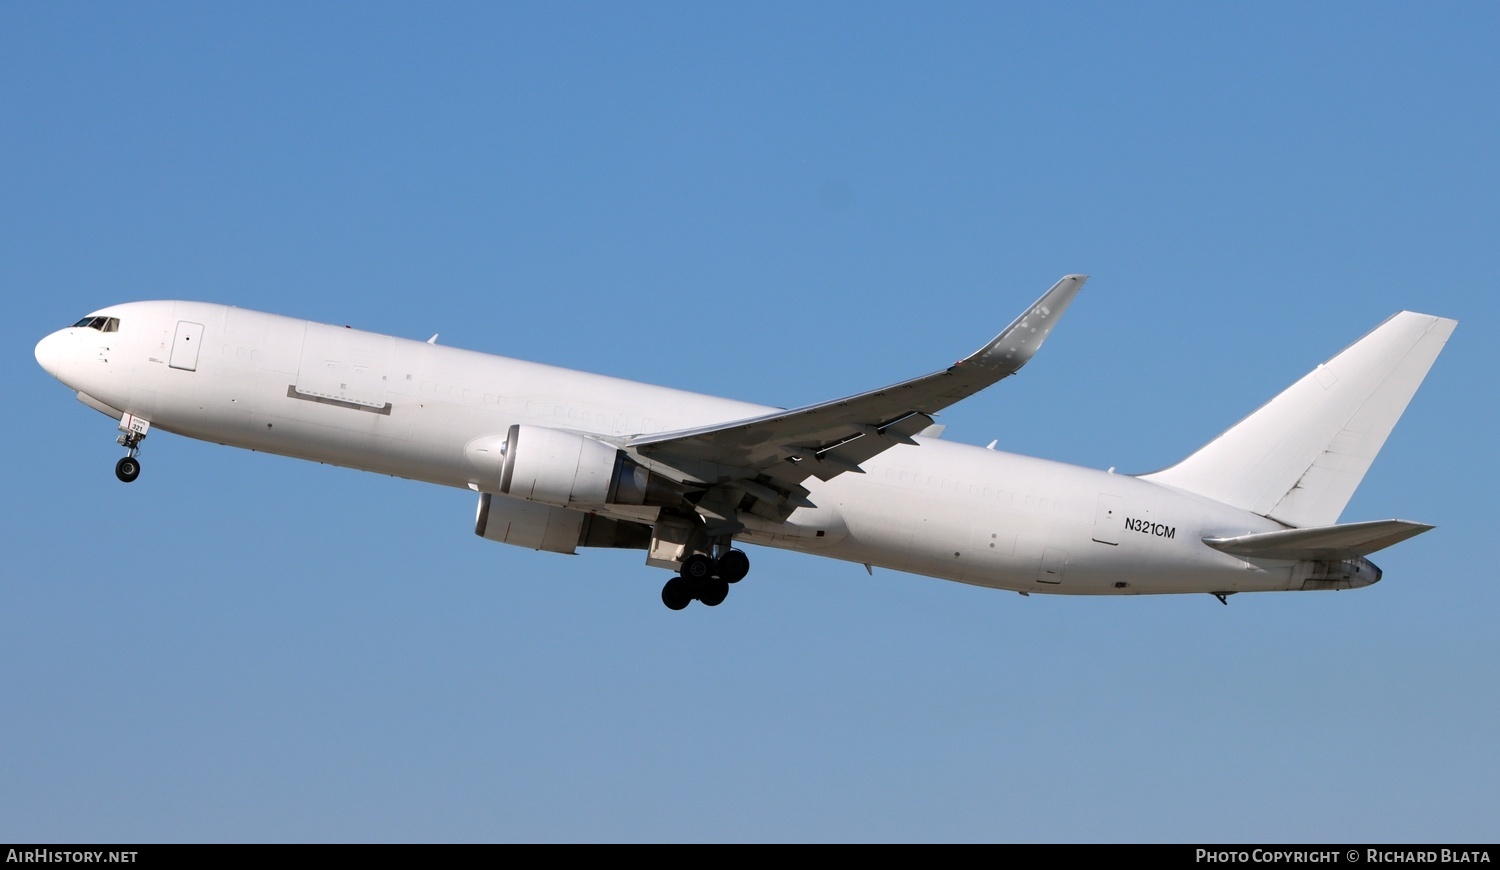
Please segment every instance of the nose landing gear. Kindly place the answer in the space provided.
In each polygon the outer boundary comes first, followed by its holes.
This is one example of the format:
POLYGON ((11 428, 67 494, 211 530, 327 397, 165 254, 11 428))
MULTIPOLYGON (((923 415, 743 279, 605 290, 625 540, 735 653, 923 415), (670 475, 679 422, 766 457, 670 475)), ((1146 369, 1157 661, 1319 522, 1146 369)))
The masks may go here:
POLYGON ((150 427, 149 422, 130 414, 125 414, 120 421, 119 428, 122 434, 118 436, 116 443, 127 448, 127 456, 116 462, 115 475, 119 480, 126 483, 132 482, 140 475, 141 467, 138 457, 139 446, 146 436, 150 427))

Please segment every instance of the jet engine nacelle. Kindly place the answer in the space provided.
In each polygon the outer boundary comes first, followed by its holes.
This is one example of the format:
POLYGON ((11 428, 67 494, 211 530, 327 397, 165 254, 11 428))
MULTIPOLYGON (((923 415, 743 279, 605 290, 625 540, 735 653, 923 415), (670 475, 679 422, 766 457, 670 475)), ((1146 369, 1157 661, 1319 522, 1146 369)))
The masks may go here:
POLYGON ((602 517, 580 511, 481 492, 476 513, 475 534, 490 540, 536 550, 573 554, 577 547, 647 549, 651 539, 651 527, 639 523, 602 517))
POLYGON ((578 433, 545 427, 519 424, 510 426, 502 446, 492 443, 499 439, 479 439, 467 449, 476 466, 495 468, 495 452, 499 452, 499 493, 513 497, 563 507, 583 507, 607 505, 679 506, 687 489, 684 485, 649 470, 616 447, 578 433))

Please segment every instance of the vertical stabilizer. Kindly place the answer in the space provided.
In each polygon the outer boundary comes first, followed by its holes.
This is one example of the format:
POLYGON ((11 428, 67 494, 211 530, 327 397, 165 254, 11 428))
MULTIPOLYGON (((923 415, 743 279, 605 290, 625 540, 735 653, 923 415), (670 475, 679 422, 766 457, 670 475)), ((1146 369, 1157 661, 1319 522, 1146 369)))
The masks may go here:
POLYGON ((1455 327, 1455 320, 1401 311, 1182 462, 1142 478, 1204 495, 1298 528, 1334 524, 1455 327))

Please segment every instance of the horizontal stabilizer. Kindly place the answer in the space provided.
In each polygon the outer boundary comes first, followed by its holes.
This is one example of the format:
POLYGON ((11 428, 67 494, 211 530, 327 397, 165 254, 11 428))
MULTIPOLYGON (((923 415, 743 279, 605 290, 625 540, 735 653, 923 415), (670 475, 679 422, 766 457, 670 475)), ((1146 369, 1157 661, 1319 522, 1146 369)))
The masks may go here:
POLYGON ((1430 525, 1397 519, 1390 519, 1319 527, 1278 531, 1230 537, 1206 537, 1202 542, 1218 550, 1239 556, 1273 559, 1300 560, 1306 559, 1327 560, 1341 560, 1365 556, 1434 528, 1430 525))

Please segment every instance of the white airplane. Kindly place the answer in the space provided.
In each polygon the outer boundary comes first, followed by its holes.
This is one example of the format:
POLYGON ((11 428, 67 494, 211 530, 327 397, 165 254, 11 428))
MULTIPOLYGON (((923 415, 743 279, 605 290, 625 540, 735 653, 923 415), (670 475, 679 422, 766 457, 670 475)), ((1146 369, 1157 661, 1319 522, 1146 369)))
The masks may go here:
POLYGON ((736 540, 1026 594, 1211 593, 1222 602, 1236 592, 1359 588, 1378 582, 1382 572, 1363 557, 1433 527, 1397 518, 1337 525, 1337 519, 1453 330, 1456 320, 1401 311, 1201 449, 1167 469, 1144 475, 1117 474, 940 440, 933 414, 1015 373, 1032 358, 1086 280, 1081 274, 1062 278, 994 340, 949 368, 876 390, 788 411, 437 345, 213 304, 179 301, 136 302, 103 308, 39 341, 35 358, 85 404, 120 421, 118 479, 136 480, 140 444, 151 430, 477 491, 476 534, 490 540, 564 554, 591 546, 645 550, 646 564, 674 571, 660 593, 668 608, 718 604, 750 568, 736 540))

